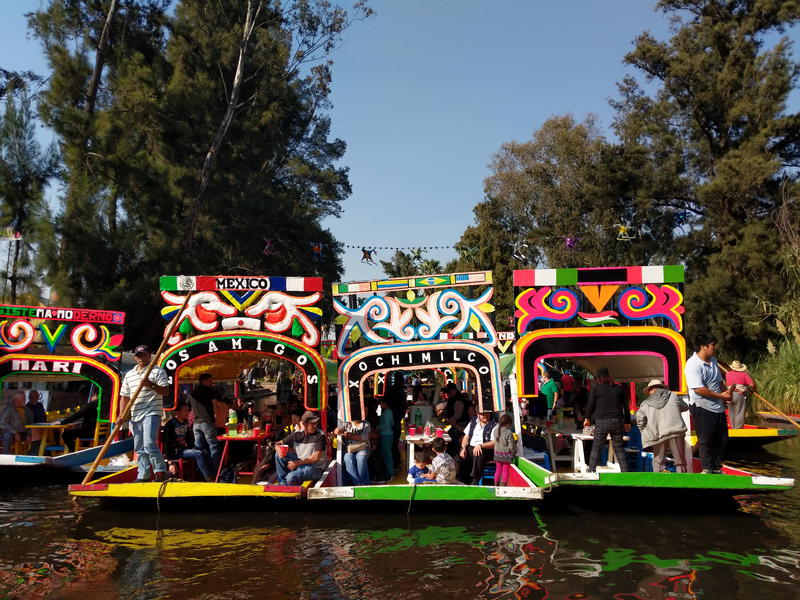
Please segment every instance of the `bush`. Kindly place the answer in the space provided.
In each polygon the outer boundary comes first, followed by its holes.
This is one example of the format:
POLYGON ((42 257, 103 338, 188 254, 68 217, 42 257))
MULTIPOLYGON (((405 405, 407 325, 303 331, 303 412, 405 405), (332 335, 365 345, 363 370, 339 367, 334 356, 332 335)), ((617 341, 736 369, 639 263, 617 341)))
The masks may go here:
MULTIPOLYGON (((751 369, 751 373, 758 387, 758 392, 770 402, 784 412, 793 414, 800 413, 800 343, 792 339, 784 339, 779 347, 771 346, 770 351, 751 369)), ((760 410, 771 410, 763 403, 755 399, 761 405, 760 410)))

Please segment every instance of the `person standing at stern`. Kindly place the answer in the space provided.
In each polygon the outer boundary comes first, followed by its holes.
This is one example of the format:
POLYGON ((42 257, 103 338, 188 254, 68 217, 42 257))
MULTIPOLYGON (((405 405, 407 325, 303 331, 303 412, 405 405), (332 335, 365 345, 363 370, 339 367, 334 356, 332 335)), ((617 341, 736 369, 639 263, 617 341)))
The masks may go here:
POLYGON ((689 389, 690 409, 694 427, 697 434, 703 473, 721 473, 721 462, 728 439, 728 429, 725 412, 727 403, 732 399, 731 390, 725 387, 720 369, 714 356, 717 346, 717 341, 710 333, 700 333, 695 338, 695 352, 687 361, 684 368, 685 379, 689 389))
POLYGON ((131 409, 130 416, 130 428, 134 438, 134 449, 138 456, 138 475, 135 483, 149 482, 151 467, 156 481, 164 481, 167 477, 167 466, 157 443, 163 411, 163 396, 169 393, 169 383, 165 371, 157 366, 153 367, 147 379, 143 378, 152 358, 151 349, 145 345, 138 345, 134 351, 136 366, 124 375, 120 392, 122 411, 128 405, 134 392, 143 380, 142 387, 131 409))

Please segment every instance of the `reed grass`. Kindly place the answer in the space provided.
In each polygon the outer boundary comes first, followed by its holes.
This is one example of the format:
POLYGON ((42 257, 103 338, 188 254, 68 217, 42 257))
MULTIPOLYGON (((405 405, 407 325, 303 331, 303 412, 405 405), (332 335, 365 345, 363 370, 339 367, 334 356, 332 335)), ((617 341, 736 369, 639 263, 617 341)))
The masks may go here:
MULTIPOLYGON (((774 352, 765 354, 750 371, 757 385, 759 393, 784 412, 796 414, 800 412, 800 343, 790 338, 785 338, 781 344, 774 348, 774 352)), ((769 411, 768 406, 760 406, 759 410, 769 411)), ((755 397, 752 402, 763 404, 755 397)))

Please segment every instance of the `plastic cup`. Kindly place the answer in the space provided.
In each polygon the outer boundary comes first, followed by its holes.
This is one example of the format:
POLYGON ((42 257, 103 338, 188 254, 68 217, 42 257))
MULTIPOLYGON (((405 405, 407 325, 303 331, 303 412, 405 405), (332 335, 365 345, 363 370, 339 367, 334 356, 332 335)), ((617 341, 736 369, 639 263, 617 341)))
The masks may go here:
POLYGON ((429 426, 425 426, 424 430, 424 434, 425 436, 429 436, 431 435, 431 431, 429 426))
POLYGON ((278 453, 281 457, 285 458, 287 455, 289 451, 289 446, 284 444, 280 444, 277 448, 278 453))
POLYGON ((254 427, 252 431, 253 431, 253 436, 258 438, 261 432, 261 431, 260 427, 254 427))
POLYGON ((244 423, 238 423, 237 426, 237 432, 238 434, 242 434, 244 430, 244 423))
POLYGON ((435 430, 435 433, 436 437, 441 438, 443 437, 444 433, 443 429, 439 427, 438 426, 435 430))
POLYGON ((409 426, 408 431, 409 435, 413 436, 416 435, 416 427, 414 426, 409 426))

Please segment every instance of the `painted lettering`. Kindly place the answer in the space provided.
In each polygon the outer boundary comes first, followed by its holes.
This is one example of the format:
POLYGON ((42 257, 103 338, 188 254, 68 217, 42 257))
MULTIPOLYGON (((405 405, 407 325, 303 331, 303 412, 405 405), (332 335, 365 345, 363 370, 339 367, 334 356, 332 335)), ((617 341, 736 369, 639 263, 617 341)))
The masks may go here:
POLYGON ((454 350, 453 353, 453 361, 457 362, 461 362, 461 360, 458 355, 458 351, 454 350))
POLYGON ((174 360, 170 359, 165 364, 165 368, 170 371, 174 371, 176 369, 177 365, 177 364, 174 360))
POLYGON ((298 365, 302 366, 306 364, 308 361, 308 357, 305 355, 303 355, 302 354, 298 356, 296 361, 298 365))
POLYGON ((183 349, 179 351, 178 355, 182 363, 183 362, 188 361, 190 357, 187 350, 183 349))
POLYGON ((478 371, 481 375, 485 375, 489 374, 490 370, 488 366, 484 365, 478 368, 478 371))
POLYGON ((429 352, 423 352, 421 356, 423 364, 432 362, 431 361, 431 353, 429 352))
POLYGON ((316 375, 308 375, 306 378, 306 383, 310 385, 319 383, 318 382, 318 376, 316 375))
POLYGON ((392 367, 393 366, 401 364, 400 363, 400 359, 399 355, 392 355, 390 358, 392 367))
POLYGON ((80 362, 75 362, 73 366, 72 372, 75 373, 80 373, 82 369, 84 363, 80 362))
POLYGON ((475 361, 475 356, 476 356, 475 352, 469 352, 467 356, 467 361, 471 363, 474 363, 475 361))
POLYGON ((218 347, 216 345, 213 341, 209 341, 208 348, 208 353, 216 352, 218 351, 218 347))
POLYGON ((274 353, 279 355, 283 355, 285 351, 285 345, 281 344, 276 344, 274 348, 274 353))
POLYGON ((383 357, 379 356, 377 358, 376 356, 375 362, 376 366, 381 367, 385 366, 384 365, 383 357))
POLYGON ((348 387, 351 388, 358 388, 359 386, 359 381, 357 380, 348 380, 348 387))
POLYGON ((52 372, 61 372, 68 373, 69 371, 70 363, 65 361, 53 361, 52 372))
POLYGON ((257 340, 256 349, 257 351, 261 351, 262 338, 257 340))
POLYGON ((47 367, 44 361, 38 360, 39 361, 35 361, 31 368, 32 371, 47 371, 47 367))
POLYGON ((358 363, 358 365, 359 369, 363 372, 367 371, 368 365, 363 361, 362 361, 358 363))
POLYGON ((30 361, 26 360, 14 359, 12 361, 12 370, 17 371, 25 371, 29 370, 30 361))
POLYGON ((232 350, 241 350, 242 348, 242 340, 240 339, 231 339, 231 346, 232 350))

